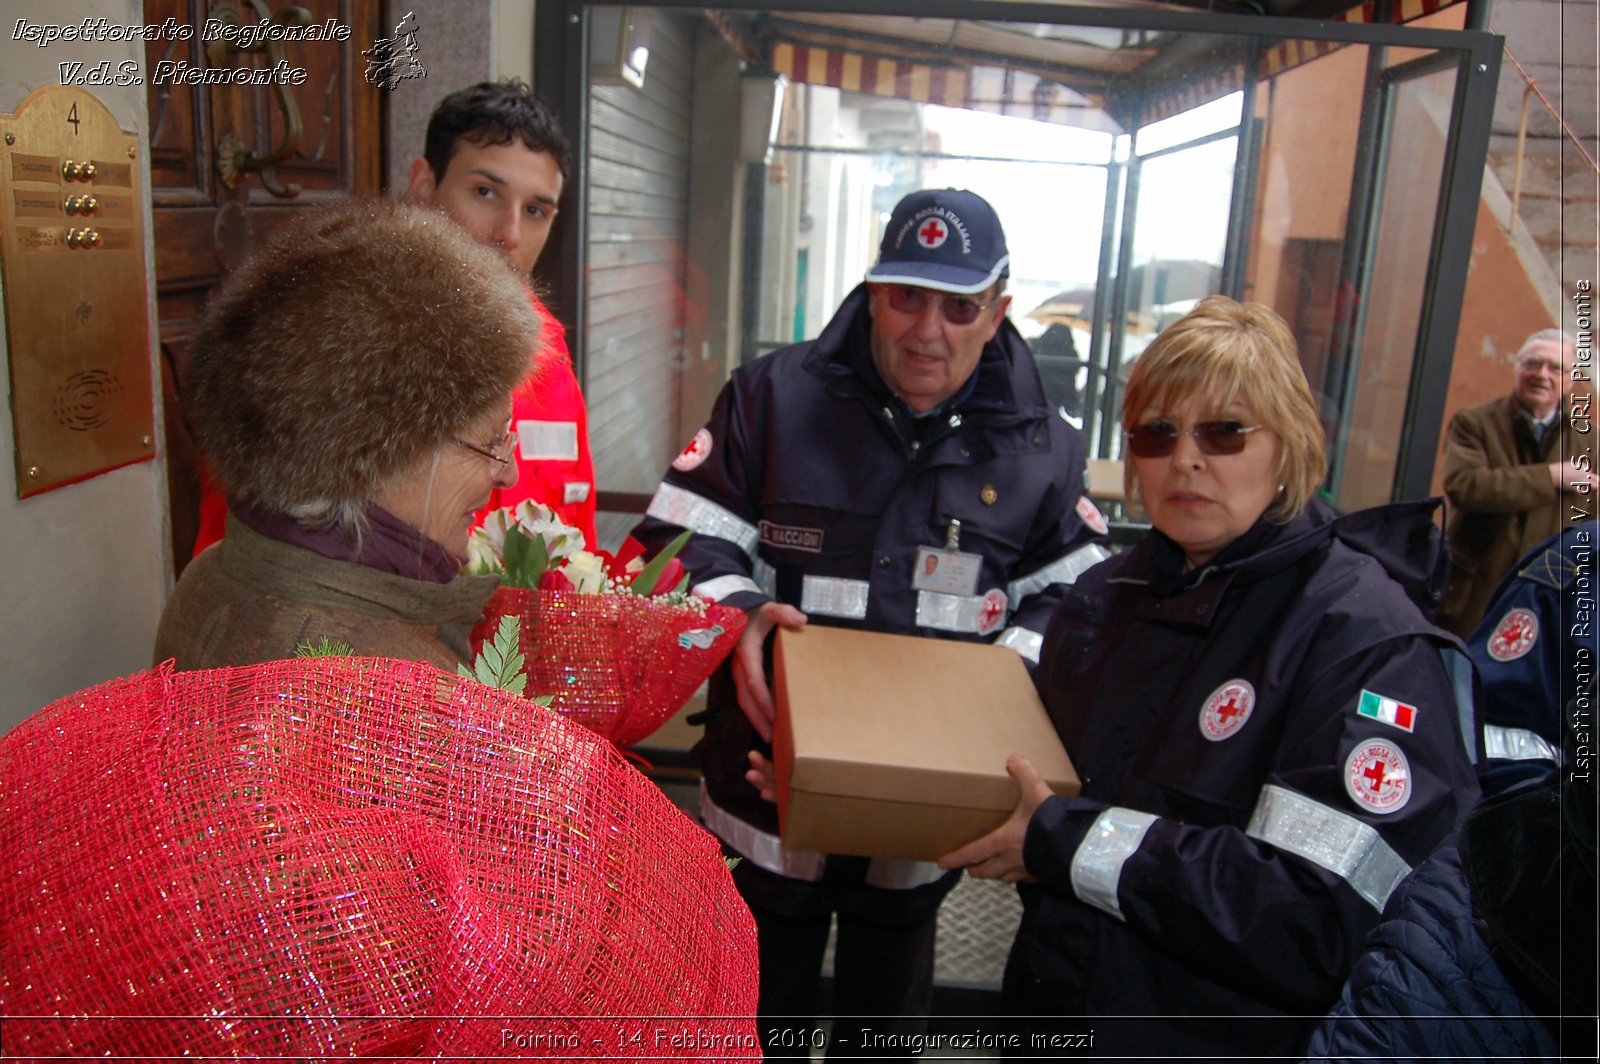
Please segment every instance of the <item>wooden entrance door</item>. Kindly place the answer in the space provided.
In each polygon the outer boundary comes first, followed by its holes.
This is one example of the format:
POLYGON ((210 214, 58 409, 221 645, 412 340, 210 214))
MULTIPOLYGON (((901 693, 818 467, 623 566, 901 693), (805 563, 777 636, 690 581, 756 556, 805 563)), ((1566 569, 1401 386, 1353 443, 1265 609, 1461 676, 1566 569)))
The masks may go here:
POLYGON ((377 196, 382 190, 382 90, 367 82, 363 54, 381 36, 379 0, 144 0, 145 23, 193 27, 188 41, 166 33, 146 46, 154 241, 175 571, 180 571, 191 555, 198 523, 199 465, 176 399, 194 329, 210 291, 241 259, 301 211, 347 195, 377 196), (283 24, 347 28, 346 39, 273 41, 242 52, 235 45, 247 39, 240 32, 205 41, 210 20, 247 29, 267 19, 283 24), (225 68, 270 69, 281 62, 300 83, 281 87, 203 84, 195 72, 225 68))

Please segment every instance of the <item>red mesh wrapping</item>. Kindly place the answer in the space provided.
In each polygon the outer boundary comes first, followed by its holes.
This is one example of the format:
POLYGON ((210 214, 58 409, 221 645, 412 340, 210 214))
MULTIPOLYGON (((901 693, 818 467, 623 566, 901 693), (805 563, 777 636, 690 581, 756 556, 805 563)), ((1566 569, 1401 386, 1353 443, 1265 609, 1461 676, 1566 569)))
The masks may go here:
POLYGON ((516 615, 521 625, 521 648, 527 660, 528 695, 552 695, 551 707, 622 747, 640 742, 672 717, 731 651, 746 621, 743 611, 711 604, 704 617, 689 609, 667 607, 633 594, 599 594, 502 588, 491 599, 482 622, 472 632, 474 651, 495 632, 502 615, 516 615))
POLYGON ((714 842, 601 739, 520 698, 415 662, 326 657, 188 674, 158 669, 91 689, 48 706, 0 740, 0 1008, 5 1056, 395 1056, 461 1058, 759 1057, 753 1016, 758 978, 754 927, 714 842))

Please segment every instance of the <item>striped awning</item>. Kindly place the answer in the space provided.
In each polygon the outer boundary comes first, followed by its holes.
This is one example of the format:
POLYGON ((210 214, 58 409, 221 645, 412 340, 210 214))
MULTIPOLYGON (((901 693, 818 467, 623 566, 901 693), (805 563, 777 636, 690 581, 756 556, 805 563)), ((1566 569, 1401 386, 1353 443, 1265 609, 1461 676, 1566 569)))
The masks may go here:
POLYGON ((870 55, 854 51, 781 41, 773 45, 769 61, 772 70, 796 83, 828 86, 851 92, 1096 128, 1102 125, 1120 132, 1101 117, 1102 98, 1077 93, 1058 83, 1019 69, 925 63, 870 55))

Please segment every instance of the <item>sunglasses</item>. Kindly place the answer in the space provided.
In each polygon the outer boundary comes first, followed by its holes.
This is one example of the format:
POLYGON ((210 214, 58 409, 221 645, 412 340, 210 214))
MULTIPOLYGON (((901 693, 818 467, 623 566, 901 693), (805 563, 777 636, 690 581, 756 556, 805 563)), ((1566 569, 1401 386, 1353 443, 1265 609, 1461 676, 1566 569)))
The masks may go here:
POLYGON ((1170 456, 1174 451, 1180 438, 1185 435, 1193 436, 1201 453, 1210 456, 1239 454, 1244 448, 1249 434, 1259 430, 1264 426, 1247 426, 1237 420, 1226 419, 1200 422, 1191 430, 1181 430, 1172 421, 1158 420, 1134 426, 1126 431, 1128 450, 1138 458, 1157 458, 1170 456))
POLYGON ((939 294, 923 288, 901 285, 885 286, 889 304, 896 312, 914 315, 920 315, 930 299, 937 300, 942 315, 949 324, 960 326, 968 325, 976 321, 980 313, 988 310, 993 304, 985 304, 960 296, 939 294))

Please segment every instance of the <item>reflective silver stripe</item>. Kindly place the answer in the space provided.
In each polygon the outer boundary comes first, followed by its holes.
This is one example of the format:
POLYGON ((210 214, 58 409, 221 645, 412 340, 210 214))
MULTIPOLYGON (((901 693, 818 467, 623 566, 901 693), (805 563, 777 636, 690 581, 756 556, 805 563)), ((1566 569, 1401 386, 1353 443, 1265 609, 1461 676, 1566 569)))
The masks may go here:
POLYGON ((868 885, 887 889, 906 890, 932 883, 945 874, 945 870, 941 869, 936 863, 904 860, 872 859, 869 864, 865 880, 868 885))
POLYGON ((986 602, 984 596, 963 596, 923 590, 918 592, 916 608, 917 625, 945 631, 969 633, 980 633, 986 602))
POLYGON ((1071 881, 1074 892, 1080 900, 1119 919, 1124 919, 1118 899, 1120 876, 1124 863, 1139 847, 1148 829, 1158 818, 1153 815, 1121 807, 1112 807, 1101 813, 1072 858, 1071 881))
POLYGON ((802 580, 802 598, 800 609, 807 614, 813 613, 859 620, 866 616, 870 585, 865 581, 807 575, 802 580))
POLYGON ((730 574, 696 584, 690 589, 692 593, 719 603, 729 595, 740 592, 762 593, 762 589, 751 578, 736 574, 730 574))
POLYGON ((1346 880, 1356 892, 1381 913, 1391 892, 1412 869, 1382 838, 1374 828, 1351 815, 1322 804, 1286 788, 1270 784, 1264 787, 1245 834, 1316 864, 1346 880))
POLYGON ((754 578, 759 590, 770 598, 776 599, 775 582, 776 575, 774 567, 759 557, 754 561, 754 578))
MULTIPOLYGON (((731 847, 763 869, 790 878, 813 881, 821 877, 826 865, 826 854, 784 849, 778 836, 762 831, 715 804, 702 781, 700 792, 700 814, 706 828, 731 847)), ((946 873, 936 863, 900 860, 873 859, 869 864, 865 879, 866 884, 886 889, 908 890, 933 882, 946 873)))
POLYGON ((1531 730, 1490 725, 1484 725, 1483 729, 1486 758, 1521 761, 1534 760, 1546 760, 1559 765, 1561 761, 1560 752, 1556 750, 1543 738, 1531 730))
POLYGON ((812 852, 784 850, 778 836, 764 832, 715 804, 702 781, 700 792, 700 815, 706 828, 736 851, 763 869, 790 878, 813 881, 822 877, 826 862, 826 855, 812 852))
POLYGON ((657 519, 698 533, 732 542, 750 556, 754 557, 759 536, 756 526, 742 520, 725 508, 692 492, 663 482, 658 488, 647 509, 646 514, 657 519))
POLYGON ((1011 582, 1007 587, 1008 598, 1013 610, 1017 608, 1021 600, 1054 584, 1071 584, 1084 572, 1110 556, 1110 552, 1097 544, 1089 544, 1028 575, 1011 582))
POLYGON ((1025 628, 1014 626, 1005 630, 995 641, 995 645, 1011 648, 1028 661, 1037 664, 1042 647, 1042 635, 1025 628))

